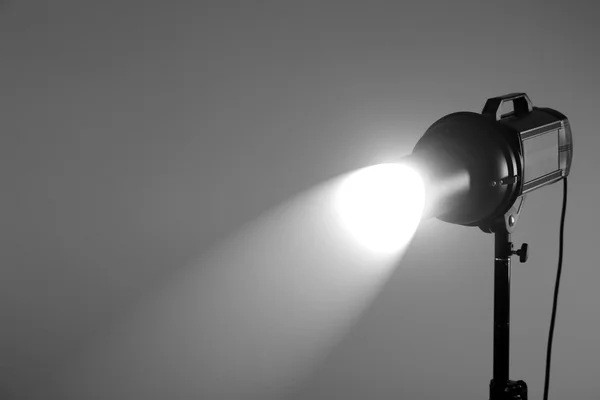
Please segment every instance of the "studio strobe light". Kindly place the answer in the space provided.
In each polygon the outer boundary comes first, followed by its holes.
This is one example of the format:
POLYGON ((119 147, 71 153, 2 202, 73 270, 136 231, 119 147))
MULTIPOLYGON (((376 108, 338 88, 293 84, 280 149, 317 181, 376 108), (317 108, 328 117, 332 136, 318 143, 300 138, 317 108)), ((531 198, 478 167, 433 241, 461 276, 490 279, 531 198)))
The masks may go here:
MULTIPOLYGON (((460 112, 447 115, 434 123, 417 143, 408 161, 421 174, 426 190, 425 216, 433 216, 450 223, 469 226, 477 226, 483 231, 495 234, 494 332, 493 375, 490 385, 491 400, 508 399, 527 399, 526 382, 509 380, 509 336, 511 255, 518 254, 521 262, 527 261, 528 248, 526 244, 514 251, 510 236, 522 211, 526 195, 542 187, 564 179, 566 197, 566 179, 569 174, 573 151, 570 125, 566 116, 554 109, 534 107, 528 96, 522 92, 488 99, 481 114, 469 112, 460 112), (506 105, 512 105, 511 111, 503 114, 506 105)), ((547 398, 550 353, 562 256, 562 235, 561 231, 561 248, 547 359, 546 383, 544 397, 547 398)), ((562 220, 564 223, 564 206, 562 220)))
POLYGON ((490 384, 490 400, 527 398, 526 382, 509 380, 509 348, 510 272, 512 255, 517 254, 522 263, 528 260, 528 247, 526 243, 518 250, 513 249, 510 235, 514 230, 527 195, 540 188, 564 180, 564 200, 561 221, 561 236, 559 262, 548 346, 544 398, 547 398, 551 347, 562 258, 562 243, 567 182, 573 154, 571 129, 567 117, 554 109, 534 107, 526 93, 514 93, 489 99, 486 103, 481 114, 470 112, 458 112, 443 117, 430 126, 409 155, 396 164, 383 164, 363 169, 349 178, 341 191, 340 209, 348 227, 361 242, 372 249, 393 250, 395 244, 403 246, 412 235, 420 219, 434 217, 449 223, 478 227, 486 233, 495 234, 494 324, 493 377, 490 384))

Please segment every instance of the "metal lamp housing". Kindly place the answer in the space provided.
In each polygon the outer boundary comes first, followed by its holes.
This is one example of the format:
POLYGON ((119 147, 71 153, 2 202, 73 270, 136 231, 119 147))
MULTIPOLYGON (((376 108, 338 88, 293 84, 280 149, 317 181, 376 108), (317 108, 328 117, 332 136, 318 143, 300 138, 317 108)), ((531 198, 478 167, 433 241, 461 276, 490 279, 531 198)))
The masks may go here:
POLYGON ((427 207, 432 215, 445 222, 468 226, 478 226, 486 232, 492 232, 497 221, 508 222, 508 213, 513 209, 512 226, 521 207, 525 195, 544 186, 554 183, 569 175, 573 153, 571 127, 566 116, 554 109, 533 107, 529 97, 524 93, 512 93, 507 95, 488 99, 481 114, 470 112, 453 113, 441 118, 430 126, 414 148, 411 158, 422 173, 429 196, 427 207), (508 102, 512 103, 512 111, 502 114, 503 106, 508 102), (514 210, 516 203, 519 210, 514 210))

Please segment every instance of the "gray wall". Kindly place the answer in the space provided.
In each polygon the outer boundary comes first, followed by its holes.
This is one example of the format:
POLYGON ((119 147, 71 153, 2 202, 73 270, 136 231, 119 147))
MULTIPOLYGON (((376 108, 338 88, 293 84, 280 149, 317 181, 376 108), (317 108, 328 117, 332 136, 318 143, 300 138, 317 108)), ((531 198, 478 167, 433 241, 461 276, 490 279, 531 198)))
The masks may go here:
MULTIPOLYGON (((594 399, 599 391, 600 327, 596 233, 600 215, 594 208, 600 198, 596 171, 600 168, 597 116, 599 78, 597 7, 594 2, 502 1, 409 2, 243 1, 65 1, 7 1, 0 6, 0 182, 4 185, 0 199, 0 392, 6 399, 242 399, 291 398, 296 399, 485 398, 491 373, 492 237, 475 230, 429 221, 423 224, 399 265, 374 279, 363 271, 336 283, 345 262, 358 272, 361 259, 319 248, 320 214, 306 204, 319 204, 319 194, 289 199, 354 168, 407 154, 428 125, 447 113, 462 110, 479 111, 487 97, 525 90, 536 104, 555 108, 569 115, 576 140, 566 231, 565 263, 556 330, 551 394, 555 398, 594 399), (220 287, 220 265, 235 273, 220 287), (325 273, 319 264, 326 255, 335 267, 325 273), (258 300, 239 293, 273 293, 258 300), (306 256, 288 262, 287 251, 306 256), (362 278, 374 280, 355 290, 362 278)), ((513 270, 512 377, 528 381, 532 398, 541 398, 547 333, 556 268, 561 184, 531 194, 514 240, 531 244, 530 262, 513 270)))

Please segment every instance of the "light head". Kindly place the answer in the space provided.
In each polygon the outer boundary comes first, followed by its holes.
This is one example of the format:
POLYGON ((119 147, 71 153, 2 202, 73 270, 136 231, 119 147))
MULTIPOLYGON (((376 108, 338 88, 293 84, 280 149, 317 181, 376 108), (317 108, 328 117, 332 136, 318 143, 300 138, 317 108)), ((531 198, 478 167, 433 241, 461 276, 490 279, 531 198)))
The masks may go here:
POLYGON ((485 232, 513 232, 527 194, 567 177, 570 171, 573 149, 570 125, 566 116, 554 109, 533 107, 527 95, 522 92, 488 99, 481 114, 470 112, 457 112, 441 118, 430 126, 415 146, 411 155, 394 164, 382 164, 359 170, 348 178, 339 193, 338 209, 349 230, 362 242, 374 249, 394 250, 408 241, 422 218, 436 217, 445 222, 468 226, 477 226, 485 232), (513 105, 511 112, 502 114, 504 103, 513 105))
POLYGON ((437 218, 450 223, 469 226, 478 226, 486 232, 492 232, 505 227, 510 233, 516 223, 525 195, 544 186, 557 182, 569 174, 573 151, 570 125, 566 116, 554 109, 534 107, 525 93, 515 93, 489 99, 486 103, 481 114, 469 112, 460 112, 447 115, 430 126, 415 147, 409 161, 420 173, 424 181, 427 193, 424 216, 437 218), (502 115, 502 106, 509 101, 513 104, 513 112, 502 115))

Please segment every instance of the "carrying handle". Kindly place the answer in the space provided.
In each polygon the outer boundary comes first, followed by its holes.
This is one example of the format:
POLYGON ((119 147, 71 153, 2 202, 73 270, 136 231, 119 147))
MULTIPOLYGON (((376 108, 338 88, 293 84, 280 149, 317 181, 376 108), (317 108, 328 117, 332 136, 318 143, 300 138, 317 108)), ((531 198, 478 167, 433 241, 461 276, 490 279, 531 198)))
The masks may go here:
POLYGON ((497 121, 501 120, 503 116, 502 113, 502 106, 507 102, 513 102, 513 106, 514 112, 510 114, 518 117, 533 111, 533 105, 526 93, 512 93, 506 95, 488 99, 483 108, 482 113, 484 115, 492 116, 497 121))

